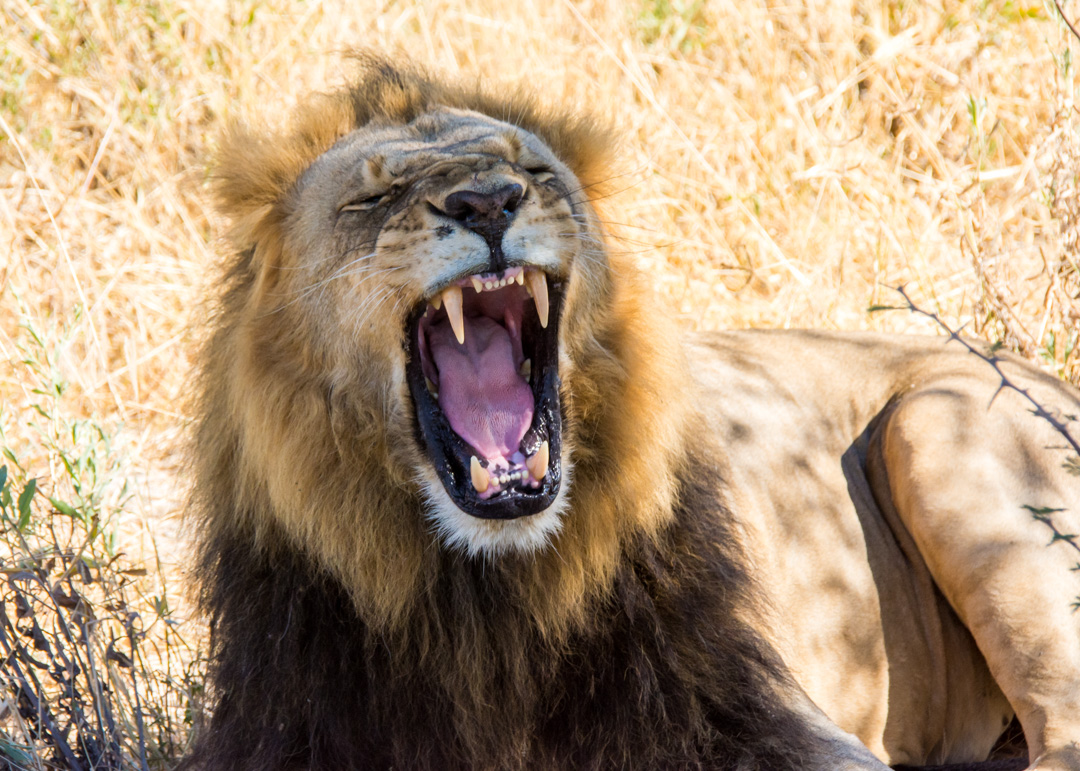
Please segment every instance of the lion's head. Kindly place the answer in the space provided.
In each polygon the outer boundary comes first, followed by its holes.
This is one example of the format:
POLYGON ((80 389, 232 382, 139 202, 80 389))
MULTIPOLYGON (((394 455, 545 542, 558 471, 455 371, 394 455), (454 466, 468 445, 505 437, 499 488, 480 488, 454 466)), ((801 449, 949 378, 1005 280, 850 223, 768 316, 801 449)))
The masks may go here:
POLYGON ((682 429, 682 410, 667 391, 681 371, 673 353, 648 339, 658 321, 639 318, 638 287, 608 248, 594 203, 605 182, 605 132, 589 119, 551 115, 523 92, 500 96, 472 87, 437 83, 418 71, 369 60, 356 87, 309 101, 286 131, 264 133, 236 126, 224 138, 216 171, 221 209, 233 220, 237 251, 216 332, 205 351, 199 449, 201 495, 207 508, 231 511, 214 528, 250 528, 266 539, 278 528, 338 576, 368 613, 394 616, 431 573, 432 552, 452 552, 521 573, 521 591, 547 593, 541 605, 569 607, 605 581, 626 533, 652 533, 671 515, 675 437, 682 429))

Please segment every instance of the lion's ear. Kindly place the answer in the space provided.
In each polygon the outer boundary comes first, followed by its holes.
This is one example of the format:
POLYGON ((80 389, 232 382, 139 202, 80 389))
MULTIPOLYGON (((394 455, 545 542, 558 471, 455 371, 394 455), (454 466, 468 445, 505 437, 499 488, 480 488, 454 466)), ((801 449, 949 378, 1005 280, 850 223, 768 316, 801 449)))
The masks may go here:
POLYGON ((233 237, 239 249, 248 249, 256 244, 257 231, 279 211, 287 194, 307 167, 354 127, 353 111, 341 94, 315 94, 295 110, 293 121, 280 128, 255 128, 251 121, 237 120, 230 123, 220 136, 210 175, 213 182, 217 210, 231 220, 233 237))

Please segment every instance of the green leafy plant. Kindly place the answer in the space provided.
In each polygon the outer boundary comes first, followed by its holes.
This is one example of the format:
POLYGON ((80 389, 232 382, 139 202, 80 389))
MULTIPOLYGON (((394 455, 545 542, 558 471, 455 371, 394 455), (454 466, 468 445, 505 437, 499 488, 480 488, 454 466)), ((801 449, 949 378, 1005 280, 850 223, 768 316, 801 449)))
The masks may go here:
POLYGON ((704 6, 703 0, 645 0, 640 9, 637 18, 637 26, 642 42, 649 46, 662 45, 670 51, 687 53, 702 46, 705 35, 706 27, 702 14, 704 6))

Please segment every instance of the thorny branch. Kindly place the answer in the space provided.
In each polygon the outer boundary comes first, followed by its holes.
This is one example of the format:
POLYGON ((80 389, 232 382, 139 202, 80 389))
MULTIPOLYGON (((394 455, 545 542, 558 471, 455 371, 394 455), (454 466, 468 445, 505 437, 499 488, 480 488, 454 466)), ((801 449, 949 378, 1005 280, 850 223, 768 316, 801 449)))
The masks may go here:
MULTIPOLYGON (((1000 378, 999 390, 1009 389, 1021 395, 1032 407, 1033 414, 1044 419, 1060 434, 1076 453, 1080 456, 1080 440, 1072 436, 1066 423, 1048 410, 1030 394, 1029 390, 1013 383, 1001 369, 1001 359, 994 355, 987 355, 974 346, 942 320, 936 313, 925 310, 915 304, 907 293, 904 286, 894 288, 905 300, 907 310, 930 319, 949 336, 950 340, 958 342, 970 353, 981 359, 993 368, 1000 378)), ((1076 420, 1076 416, 1066 416, 1066 420, 1076 420)))
MULTIPOLYGON (((994 369, 1000 379, 998 390, 1009 389, 1021 395, 1032 407, 1033 414, 1046 420, 1066 441, 1071 448, 1080 456, 1080 444, 1062 420, 1042 406, 1030 393, 1028 389, 1022 388, 1011 381, 1001 368, 1001 359, 994 355, 986 355, 955 331, 935 313, 923 309, 915 304, 904 288, 900 286, 894 289, 905 299, 906 307, 878 306, 870 310, 907 310, 930 319, 949 336, 950 341, 956 341, 970 353, 981 359, 994 369)), ((1037 507, 1024 504, 1022 508, 1030 512, 1033 518, 1053 531, 1050 543, 1064 542, 1080 554, 1079 534, 1061 531, 1052 515, 1066 510, 1061 508, 1037 507)), ((1067 459, 1064 464, 1069 473, 1080 473, 1080 457, 1067 459)), ((1074 612, 1080 609, 1080 595, 1070 604, 1074 612)), ((1075 421, 1079 417, 1069 415, 1064 418, 1069 421, 1075 421)), ((1080 573, 1080 561, 1071 569, 1080 573)))
POLYGON ((1053 3, 1062 21, 1073 35, 1080 41, 1080 34, 1069 20, 1058 0, 1053 0, 1053 3))

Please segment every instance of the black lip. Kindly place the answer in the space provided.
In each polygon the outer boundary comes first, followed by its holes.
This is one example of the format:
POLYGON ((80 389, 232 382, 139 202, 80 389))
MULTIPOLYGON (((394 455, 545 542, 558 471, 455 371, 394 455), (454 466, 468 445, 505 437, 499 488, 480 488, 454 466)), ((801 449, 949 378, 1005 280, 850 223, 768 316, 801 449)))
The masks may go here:
POLYGON ((451 427, 426 386, 420 358, 418 330, 420 321, 427 308, 427 301, 420 302, 407 321, 406 376, 414 408, 416 436, 448 494, 462 511, 480 519, 514 519, 538 513, 551 506, 558 494, 562 479, 561 449, 562 419, 559 391, 558 354, 558 332, 564 293, 564 283, 548 275, 549 297, 549 323, 546 329, 541 327, 534 306, 527 308, 522 324, 524 340, 531 341, 528 355, 532 358, 534 375, 532 387, 535 404, 533 421, 521 444, 527 455, 535 451, 546 438, 549 444, 548 468, 541 486, 535 489, 508 488, 485 500, 479 497, 472 485, 469 465, 471 457, 477 454, 451 427))

